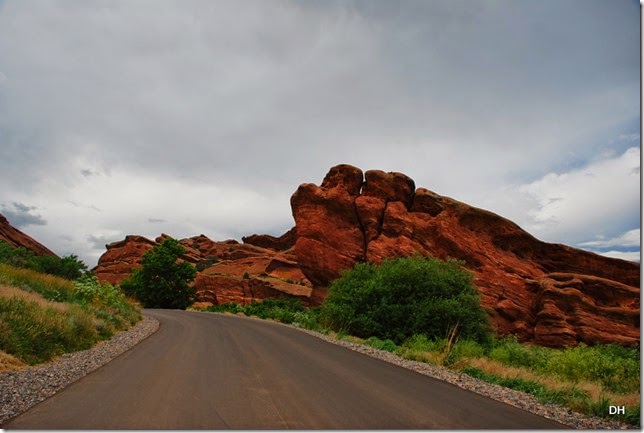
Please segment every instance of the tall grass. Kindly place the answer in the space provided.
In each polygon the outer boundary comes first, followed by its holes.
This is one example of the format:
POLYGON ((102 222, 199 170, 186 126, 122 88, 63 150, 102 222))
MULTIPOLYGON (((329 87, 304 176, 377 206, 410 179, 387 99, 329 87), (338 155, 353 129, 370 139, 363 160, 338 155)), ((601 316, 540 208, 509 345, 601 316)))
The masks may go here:
POLYGON ((75 282, 31 270, 0 264, 0 285, 9 286, 0 291, 0 350, 28 364, 35 364, 49 360, 60 354, 89 348, 98 341, 109 338, 117 331, 126 329, 141 318, 140 309, 123 295, 119 289, 107 284, 99 283, 94 275, 86 275, 75 282))
POLYGON ((4 263, 0 263, 0 284, 16 287, 24 290, 28 292, 35 292, 41 294, 45 299, 58 302, 74 302, 75 298, 75 287, 74 282, 63 278, 47 274, 40 273, 30 269, 15 267, 4 263))
POLYGON ((2 350, 15 356, 28 364, 34 364, 46 361, 62 353, 86 349, 98 340, 98 333, 94 324, 92 315, 78 306, 71 306, 65 311, 50 307, 42 308, 36 301, 28 301, 19 297, 0 298, 0 346, 2 350))

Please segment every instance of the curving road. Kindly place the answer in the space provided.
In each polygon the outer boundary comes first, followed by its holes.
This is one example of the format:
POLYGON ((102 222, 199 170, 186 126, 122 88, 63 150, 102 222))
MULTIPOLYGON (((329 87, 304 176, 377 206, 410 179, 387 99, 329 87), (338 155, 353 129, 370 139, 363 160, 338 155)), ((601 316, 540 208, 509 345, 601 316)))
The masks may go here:
POLYGON ((502 429, 536 428, 561 429, 563 425, 451 385, 326 342, 296 330, 277 324, 232 316, 169 310, 145 310, 161 322, 159 331, 110 363, 2 426, 6 429, 243 429, 408 429, 458 428, 463 429, 502 429))

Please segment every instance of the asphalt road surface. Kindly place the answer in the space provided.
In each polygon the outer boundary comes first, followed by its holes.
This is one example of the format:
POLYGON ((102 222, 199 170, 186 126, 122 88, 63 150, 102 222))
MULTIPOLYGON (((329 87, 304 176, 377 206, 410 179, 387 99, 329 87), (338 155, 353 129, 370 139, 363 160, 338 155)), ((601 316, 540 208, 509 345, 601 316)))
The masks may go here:
POLYGON ((561 429, 563 425, 437 380, 321 340, 293 329, 273 323, 226 315, 168 310, 145 310, 162 323, 158 331, 128 352, 4 425, 5 429, 252 429, 434 429, 538 428, 561 429))

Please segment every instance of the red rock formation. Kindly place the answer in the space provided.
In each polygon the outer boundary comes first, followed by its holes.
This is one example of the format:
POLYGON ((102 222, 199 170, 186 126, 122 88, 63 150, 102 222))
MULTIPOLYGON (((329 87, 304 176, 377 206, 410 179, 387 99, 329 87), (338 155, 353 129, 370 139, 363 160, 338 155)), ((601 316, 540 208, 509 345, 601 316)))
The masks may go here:
MULTIPOLYGON (((215 242, 204 235, 200 235, 178 241, 186 249, 182 259, 197 266, 198 273, 193 285, 197 293, 197 299, 202 305, 235 302, 244 304, 282 296, 289 296, 301 299, 305 305, 309 305, 312 294, 311 284, 301 271, 295 260, 294 254, 287 251, 281 252, 248 244, 241 244, 234 240, 215 242)), ((107 245, 107 251, 100 257, 97 267, 93 269, 94 274, 102 281, 118 284, 130 275, 135 268, 140 267, 141 256, 170 236, 162 234, 153 241, 140 236, 127 236, 124 240, 107 245)))
POLYGON ((450 258, 462 260, 475 277, 474 283, 481 295, 482 304, 490 313, 494 325, 501 334, 513 333, 523 340, 551 346, 569 345, 578 342, 618 342, 622 344, 633 344, 639 341, 639 300, 640 266, 636 263, 606 257, 562 245, 541 242, 510 221, 495 214, 434 193, 424 188, 415 189, 414 181, 401 173, 387 173, 377 170, 366 171, 363 179, 361 169, 341 164, 331 169, 320 186, 304 184, 292 195, 291 204, 297 230, 295 252, 302 271, 316 287, 317 297, 324 298, 324 288, 344 270, 363 260, 377 263, 386 258, 419 254, 445 259, 450 258))
POLYGON ((46 247, 38 242, 34 239, 21 231, 13 227, 7 219, 0 213, 0 239, 15 248, 19 247, 23 247, 31 251, 40 256, 53 256, 57 257, 57 255, 46 247))
POLYGON ((279 237, 275 237, 268 235, 260 235, 256 234, 248 236, 242 237, 242 241, 246 244, 249 244, 278 251, 284 251, 293 247, 295 243, 296 235, 295 227, 294 227, 279 237))
POLYGON ((97 266, 92 270, 99 280, 114 284, 118 284, 130 275, 133 269, 140 267, 140 261, 143 255, 157 245, 157 243, 142 236, 127 236, 124 240, 108 244, 106 247, 107 251, 99 258, 97 266))
MULTIPOLYGON (((308 305, 318 305, 323 301, 328 285, 343 271, 362 261, 379 262, 386 258, 419 254, 443 259, 452 258, 461 260, 474 276, 474 283, 498 333, 512 333, 522 340, 550 346, 564 346, 579 343, 615 342, 626 345, 639 343, 639 303, 640 265, 636 263, 606 257, 562 245, 539 241, 512 222, 495 214, 415 186, 414 181, 403 174, 371 170, 364 173, 351 165, 339 165, 331 169, 320 185, 302 184, 290 198, 296 227, 279 238, 263 235, 244 237, 244 245, 232 240, 216 242, 202 235, 180 240, 186 251, 182 259, 194 264, 199 271, 194 284, 201 303, 250 302, 284 295, 296 297, 308 305)), ((110 244, 94 270, 101 280, 119 283, 138 265, 143 254, 167 236, 162 235, 153 241, 137 236, 129 236, 123 241, 110 244)))

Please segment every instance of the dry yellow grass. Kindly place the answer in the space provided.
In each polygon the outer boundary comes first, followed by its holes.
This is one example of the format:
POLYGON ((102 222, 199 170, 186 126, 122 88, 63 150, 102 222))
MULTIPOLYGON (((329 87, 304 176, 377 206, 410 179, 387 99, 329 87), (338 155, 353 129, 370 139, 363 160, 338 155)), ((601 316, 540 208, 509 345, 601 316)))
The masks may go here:
POLYGON ((15 297, 20 297, 28 301, 38 303, 42 308, 49 307, 57 309, 61 311, 67 311, 67 305, 63 303, 50 301, 47 300, 39 294, 34 292, 28 292, 19 288, 4 285, 0 285, 0 297, 8 298, 15 297))
POLYGON ((0 372, 9 371, 14 371, 22 369, 26 367, 27 365, 15 357, 0 350, 0 372))
POLYGON ((499 362, 493 360, 482 358, 469 358, 466 362, 467 365, 478 368, 488 373, 507 378, 518 378, 537 382, 552 390, 568 390, 574 387, 584 391, 594 400, 604 397, 608 398, 611 402, 611 404, 620 405, 632 406, 640 404, 640 393, 632 393, 623 395, 610 392, 602 388, 601 385, 585 381, 573 382, 550 376, 542 375, 534 373, 524 368, 506 366, 499 362))

